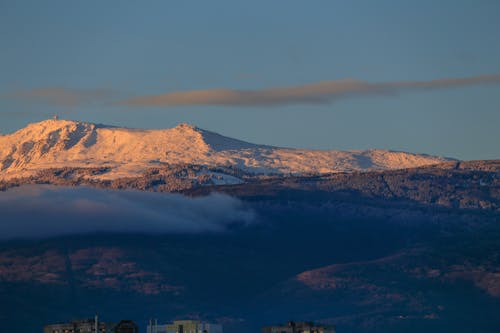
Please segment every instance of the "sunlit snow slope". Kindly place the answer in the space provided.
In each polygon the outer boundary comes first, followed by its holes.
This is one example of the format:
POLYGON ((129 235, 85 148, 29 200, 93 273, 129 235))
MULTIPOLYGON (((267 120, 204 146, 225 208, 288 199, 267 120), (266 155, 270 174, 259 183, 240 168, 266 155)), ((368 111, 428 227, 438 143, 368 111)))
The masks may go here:
POLYGON ((39 170, 49 168, 72 167, 109 167, 110 171, 103 176, 107 178, 129 177, 138 175, 150 168, 167 164, 196 164, 208 166, 234 166, 255 174, 285 174, 328 173, 344 171, 397 169, 421 166, 443 162, 446 158, 417 154, 382 150, 350 151, 291 149, 252 144, 227 137, 186 124, 181 124, 172 129, 149 130, 122 128, 75 121, 59 120, 48 120, 32 124, 11 134, 0 136, 0 179, 33 175, 39 170))

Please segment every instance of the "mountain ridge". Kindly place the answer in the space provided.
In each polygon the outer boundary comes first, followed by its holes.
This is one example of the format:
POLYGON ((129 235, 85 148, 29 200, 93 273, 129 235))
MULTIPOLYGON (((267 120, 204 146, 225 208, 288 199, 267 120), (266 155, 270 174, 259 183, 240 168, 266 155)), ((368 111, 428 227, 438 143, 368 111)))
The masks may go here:
POLYGON ((164 165, 194 164, 212 167, 219 166, 232 166, 253 174, 278 174, 282 175, 321 174, 340 172, 382 170, 409 168, 435 164, 452 160, 444 157, 376 149, 347 151, 286 148, 255 144, 231 138, 184 123, 168 129, 138 129, 118 127, 70 120, 47 120, 33 123, 13 133, 0 136, 0 179, 30 176, 41 170, 52 168, 71 167, 105 167, 110 170, 98 177, 112 179, 135 176, 155 166, 164 165))

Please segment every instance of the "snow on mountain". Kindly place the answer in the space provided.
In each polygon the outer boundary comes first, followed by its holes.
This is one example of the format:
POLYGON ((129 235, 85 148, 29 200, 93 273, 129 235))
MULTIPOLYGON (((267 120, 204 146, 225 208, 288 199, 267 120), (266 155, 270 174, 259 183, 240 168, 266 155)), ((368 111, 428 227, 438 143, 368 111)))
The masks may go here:
POLYGON ((182 124, 170 129, 149 130, 122 128, 68 120, 45 120, 28 126, 11 134, 0 136, 0 179, 33 175, 40 170, 50 168, 73 167, 109 167, 111 171, 98 177, 108 179, 137 176, 150 168, 168 164, 195 164, 209 166, 233 166, 254 174, 297 174, 312 173, 317 174, 361 170, 379 170, 407 168, 439 163, 448 160, 441 157, 383 150, 349 151, 293 149, 253 144, 230 138, 186 124, 182 124))

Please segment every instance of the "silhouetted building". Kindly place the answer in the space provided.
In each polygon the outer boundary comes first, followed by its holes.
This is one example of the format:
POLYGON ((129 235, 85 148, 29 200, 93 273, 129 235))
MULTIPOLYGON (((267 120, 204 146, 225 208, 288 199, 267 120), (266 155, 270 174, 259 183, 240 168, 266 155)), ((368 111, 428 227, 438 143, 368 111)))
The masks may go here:
POLYGON ((110 322, 99 322, 97 315, 94 319, 76 320, 66 323, 51 324, 44 327, 44 333, 138 333, 139 331, 138 326, 131 320, 122 320, 117 324, 110 322))
POLYGON ((147 333, 223 333, 222 325, 218 324, 209 323, 201 321, 195 320, 177 320, 172 323, 166 324, 158 324, 155 319, 155 322, 151 321, 150 322, 147 328, 147 333))
POLYGON ((114 333, 138 333, 139 331, 138 325, 136 324, 131 320, 121 320, 116 326, 114 330, 114 333))
POLYGON ((336 331, 335 327, 330 325, 325 325, 315 324, 312 322, 295 322, 291 321, 285 325, 267 326, 262 327, 262 333, 335 333, 336 331))
POLYGON ((115 324, 107 322, 99 322, 97 315, 94 319, 74 320, 68 323, 63 323, 47 325, 44 328, 44 333, 114 333, 115 324))

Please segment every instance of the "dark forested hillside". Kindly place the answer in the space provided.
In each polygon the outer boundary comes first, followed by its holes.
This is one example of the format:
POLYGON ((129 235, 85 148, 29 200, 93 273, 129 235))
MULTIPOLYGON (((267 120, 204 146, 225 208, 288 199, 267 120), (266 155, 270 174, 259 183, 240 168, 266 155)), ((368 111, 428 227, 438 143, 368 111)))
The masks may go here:
MULTIPOLYGON (((7 330, 20 332, 38 332, 44 323, 99 314, 109 320, 131 318, 138 321, 142 330, 150 317, 168 320, 175 318, 204 318, 224 323, 226 332, 256 332, 265 324, 290 320, 315 320, 336 324, 339 332, 440 332, 451 329, 484 332, 498 332, 500 325, 497 314, 500 308, 500 229, 498 212, 493 209, 438 208, 410 200, 399 201, 365 194, 293 188, 298 183, 294 180, 284 186, 266 186, 259 182, 244 188, 228 187, 225 191, 240 196, 245 206, 255 212, 255 221, 251 224, 229 225, 225 232, 179 233, 104 233, 37 239, 5 240, 0 243, 0 317, 4 320, 7 330), (16 322, 26 322, 20 331, 16 322)), ((312 186, 324 187, 335 182, 335 175, 312 186)))

